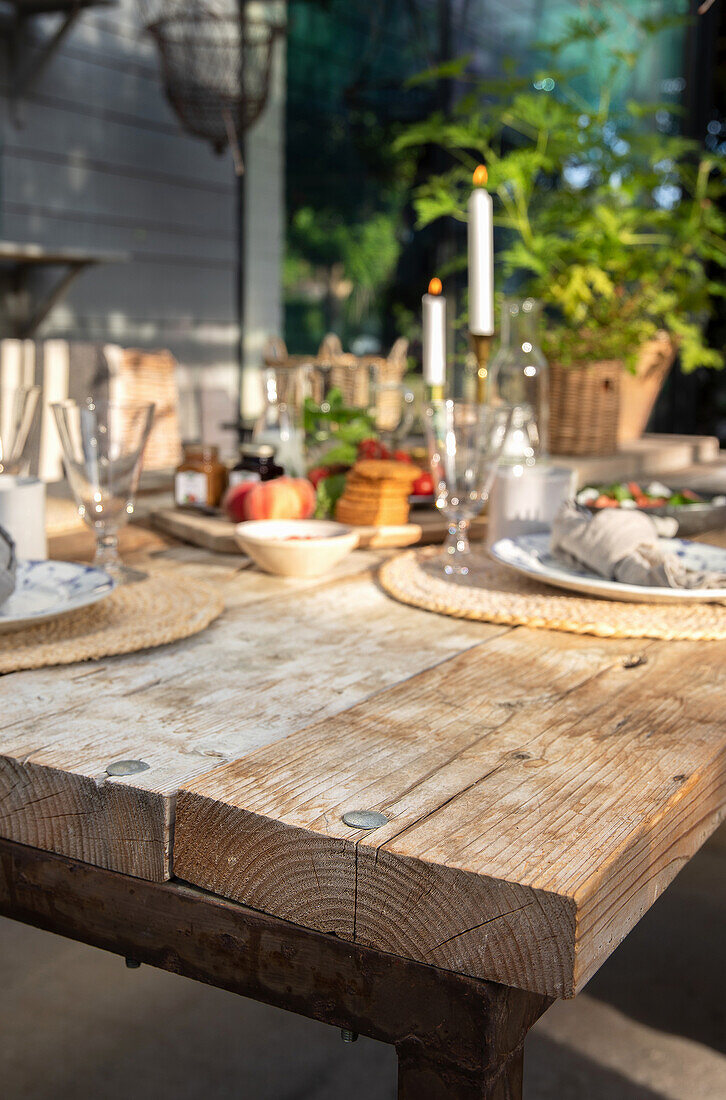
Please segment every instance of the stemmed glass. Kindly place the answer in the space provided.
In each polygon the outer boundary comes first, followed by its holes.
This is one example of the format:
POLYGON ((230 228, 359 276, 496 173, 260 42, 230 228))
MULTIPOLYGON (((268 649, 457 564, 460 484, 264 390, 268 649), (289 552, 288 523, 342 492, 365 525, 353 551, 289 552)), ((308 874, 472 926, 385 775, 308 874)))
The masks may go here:
POLYGON ((81 516, 97 537, 94 564, 108 572, 119 583, 140 579, 145 575, 122 565, 118 550, 118 531, 133 512, 144 450, 152 425, 155 405, 151 404, 124 404, 90 398, 83 405, 71 400, 51 404, 62 445, 66 474, 81 516))
POLYGON ((471 566, 469 535, 470 523, 481 511, 488 499, 497 466, 510 425, 511 409, 450 400, 432 402, 426 407, 425 425, 437 507, 448 519, 448 533, 442 552, 442 566, 447 575, 468 576, 471 566))
POLYGON ((382 441, 392 451, 404 442, 410 431, 413 423, 415 411, 414 405, 415 397, 409 386, 402 382, 381 381, 377 377, 371 388, 373 405, 370 411, 375 423, 376 429, 382 441))
POLYGON ((36 409, 40 390, 37 385, 27 387, 10 387, 0 389, 0 474, 20 474, 26 466, 24 451, 36 409))

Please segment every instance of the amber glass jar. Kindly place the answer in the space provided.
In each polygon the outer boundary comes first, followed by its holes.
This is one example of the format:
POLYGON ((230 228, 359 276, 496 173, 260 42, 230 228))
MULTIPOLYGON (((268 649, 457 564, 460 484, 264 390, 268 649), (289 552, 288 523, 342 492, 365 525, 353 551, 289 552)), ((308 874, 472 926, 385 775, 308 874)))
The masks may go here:
POLYGON ((226 486, 227 472, 225 465, 220 461, 218 446, 185 445, 182 461, 175 472, 175 503, 179 505, 216 507, 220 502, 226 486))

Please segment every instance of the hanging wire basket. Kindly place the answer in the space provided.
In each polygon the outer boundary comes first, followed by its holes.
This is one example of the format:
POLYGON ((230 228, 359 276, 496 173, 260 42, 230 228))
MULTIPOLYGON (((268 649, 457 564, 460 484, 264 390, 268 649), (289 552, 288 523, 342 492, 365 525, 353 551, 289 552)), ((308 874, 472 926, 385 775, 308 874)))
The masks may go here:
POLYGON ((237 149, 240 136, 260 117, 268 99, 273 47, 282 27, 272 19, 258 14, 249 14, 244 3, 239 6, 232 2, 215 5, 214 0, 156 0, 148 6, 144 19, 145 27, 157 44, 167 98, 185 130, 210 142, 217 153, 222 153, 228 144, 237 149))

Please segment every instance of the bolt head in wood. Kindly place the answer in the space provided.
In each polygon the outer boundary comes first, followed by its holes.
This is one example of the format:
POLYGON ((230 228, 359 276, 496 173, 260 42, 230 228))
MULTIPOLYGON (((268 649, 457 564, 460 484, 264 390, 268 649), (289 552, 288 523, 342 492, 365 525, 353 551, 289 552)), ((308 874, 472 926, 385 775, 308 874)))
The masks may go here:
POLYGON ((364 830, 377 828, 388 823, 388 818, 382 813, 374 811, 362 810, 355 810, 345 813, 342 817, 343 823, 351 827, 364 830))
POLYGON ((150 765, 144 761, 131 759, 129 760, 122 760, 111 763, 106 770, 106 774, 110 776, 123 776, 135 774, 149 769, 150 765))

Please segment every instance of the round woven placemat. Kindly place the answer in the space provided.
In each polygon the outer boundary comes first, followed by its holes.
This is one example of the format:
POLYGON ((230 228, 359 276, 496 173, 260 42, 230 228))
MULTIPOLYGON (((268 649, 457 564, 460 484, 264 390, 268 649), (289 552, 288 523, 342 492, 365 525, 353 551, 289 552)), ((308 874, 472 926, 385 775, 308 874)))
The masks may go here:
POLYGON ((714 603, 654 604, 619 602, 567 594, 538 583, 505 568, 481 553, 468 579, 461 581, 444 578, 436 559, 441 552, 439 547, 402 553, 383 565, 380 572, 380 581, 384 589, 397 600, 421 608, 453 617, 615 638, 644 638, 692 640, 726 640, 726 606, 714 603))
POLYGON ((0 673, 65 664, 133 652, 162 645, 194 635, 204 629, 221 614, 224 606, 222 599, 211 587, 179 576, 174 577, 156 574, 142 581, 117 588, 106 598, 93 606, 64 614, 50 621, 0 635, 0 673))

